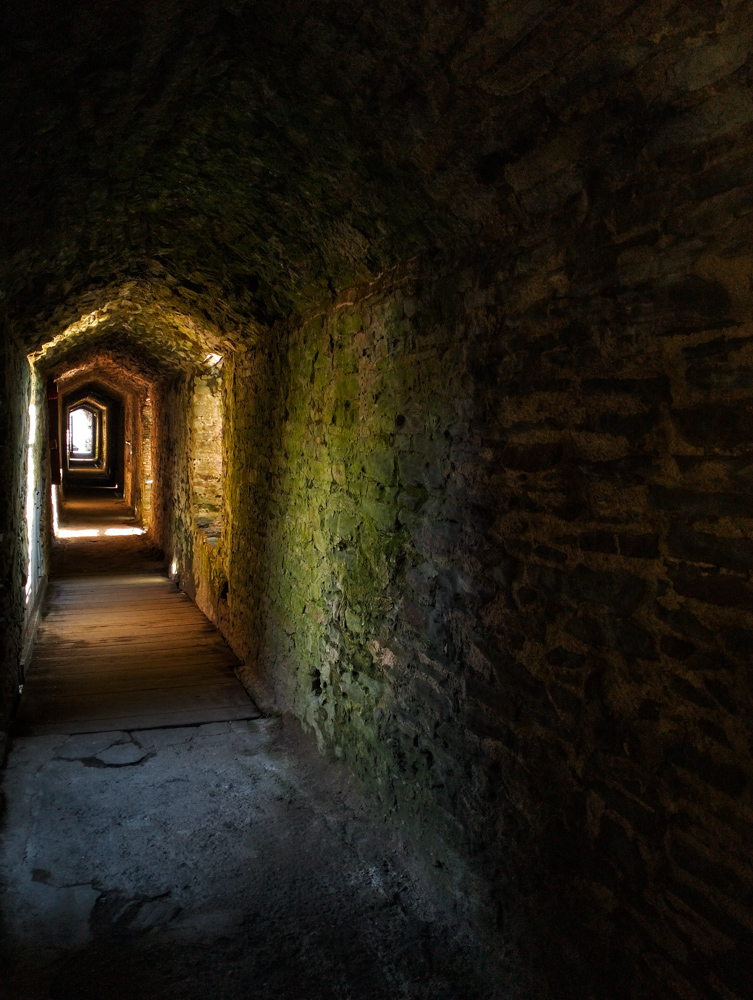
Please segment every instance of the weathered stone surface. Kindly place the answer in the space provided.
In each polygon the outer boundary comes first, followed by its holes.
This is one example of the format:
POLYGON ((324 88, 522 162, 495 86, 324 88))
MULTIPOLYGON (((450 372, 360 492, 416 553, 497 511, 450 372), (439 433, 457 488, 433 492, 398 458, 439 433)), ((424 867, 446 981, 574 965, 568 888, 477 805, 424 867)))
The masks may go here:
POLYGON ((753 567, 753 542, 743 538, 727 538, 704 532, 695 532, 685 525, 677 524, 670 529, 667 538, 667 547, 669 554, 677 558, 708 565, 717 566, 746 573, 753 567))
POLYGON ((728 795, 738 798, 748 785, 748 780, 743 770, 737 765, 714 761, 710 755, 699 752, 695 747, 677 745, 668 751, 668 760, 675 765, 692 773, 704 781, 728 795))
POLYGON ((735 576, 716 572, 703 572, 688 564, 681 564, 675 567, 669 567, 667 571, 677 593, 704 602, 725 607, 736 607, 753 610, 753 592, 746 582, 735 576))
POLYGON ((658 546, 659 536, 655 534, 621 534, 618 536, 620 553, 630 558, 655 559, 659 557, 659 550, 658 546))
POLYGON ((105 360, 148 383, 153 407, 153 532, 185 588, 221 627, 244 662, 244 678, 267 703, 290 709, 360 778, 376 808, 418 840, 429 860, 442 842, 472 861, 486 920, 479 932, 509 956, 511 995, 565 999, 746 996, 749 962, 735 929, 750 924, 750 707, 752 491, 751 436, 751 15, 748 3, 400 4, 259 2, 218 4, 168 4, 9 7, 3 25, 2 304, 4 381, 0 443, 7 488, 1 501, 6 705, 13 692, 23 622, 25 431, 30 392, 24 354, 47 344, 39 371, 105 360), (199 510, 192 470, 192 395, 210 352, 221 355, 222 434, 211 419, 214 469, 223 466, 221 511, 199 510), (700 867, 712 844, 734 884, 700 867), (702 845, 680 857, 678 841, 702 845))
POLYGON ((0 649, 2 705, 0 709, 0 730, 7 732, 9 714, 18 694, 25 618, 24 593, 28 571, 28 554, 26 533, 24 529, 25 466, 28 437, 29 374, 21 346, 4 336, 0 343, 0 362, 3 377, 0 411, 0 465, 3 470, 3 487, 0 491, 0 567, 0 649))

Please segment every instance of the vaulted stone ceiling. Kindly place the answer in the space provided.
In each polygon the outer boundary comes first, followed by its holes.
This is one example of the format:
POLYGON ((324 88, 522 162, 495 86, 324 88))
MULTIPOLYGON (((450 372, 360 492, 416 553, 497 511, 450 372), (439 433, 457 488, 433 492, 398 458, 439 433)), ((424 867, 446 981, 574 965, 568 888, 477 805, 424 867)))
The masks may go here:
POLYGON ((43 339, 43 345, 31 357, 50 373, 67 363, 78 363, 78 358, 94 351, 116 360, 127 369, 141 367, 157 375, 196 370, 203 362, 208 352, 223 352, 238 344, 239 330, 234 326, 235 337, 224 336, 208 318, 171 293, 169 287, 156 282, 128 282, 104 295, 92 292, 54 310, 49 318, 36 328, 36 336, 43 339))
MULTIPOLYGON (((86 366, 134 393, 154 390, 154 534, 203 585, 203 599, 241 652, 249 683, 261 680, 373 789, 376 799, 475 857, 499 932, 514 933, 515 910, 497 904, 519 894, 528 966, 546 966, 557 997, 694 995, 707 947, 724 996, 746 996, 751 978, 749 910, 751 565, 750 423, 753 361, 753 183, 753 0, 322 0, 11 2, 0 24, 0 329, 10 345, 1 365, 0 467, 14 477, 0 500, 0 614, 12 624, 6 662, 17 663, 23 611, 7 595, 23 595, 29 561, 23 543, 27 407, 34 391, 24 354, 34 350, 44 376, 86 366), (235 352, 225 369, 227 546, 209 550, 189 491, 190 379, 208 352, 235 352), (688 887, 690 878, 713 885, 707 897, 688 887), (619 994, 633 963, 638 987, 619 994)), ((10 704, 16 677, 1 681, 10 704)))
POLYGON ((668 194, 657 183, 655 164, 715 130, 720 139, 753 119, 738 78, 752 40, 738 25, 747 4, 711 0, 690 5, 666 0, 448 2, 256 0, 156 0, 125 4, 96 0, 74 5, 39 1, 8 4, 0 32, 3 213, 0 288, 9 317, 32 347, 120 295, 126 282, 137 282, 146 298, 167 288, 175 306, 218 330, 248 333, 420 252, 498 251, 512 233, 543 232, 553 205, 565 204, 592 229, 630 230, 619 214, 638 198, 648 199, 659 231, 668 194), (712 99, 702 88, 724 77, 712 99))

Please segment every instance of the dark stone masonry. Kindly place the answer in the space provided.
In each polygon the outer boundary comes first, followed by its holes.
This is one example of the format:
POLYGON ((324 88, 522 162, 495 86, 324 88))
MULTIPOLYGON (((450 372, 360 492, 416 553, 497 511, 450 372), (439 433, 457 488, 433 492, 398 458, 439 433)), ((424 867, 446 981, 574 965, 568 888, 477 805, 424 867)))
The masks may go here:
POLYGON ((65 4, 11 0, 0 21, 0 313, 3 379, 0 400, 0 592, 3 729, 7 729, 46 572, 50 527, 48 380, 63 393, 94 382, 123 400, 127 493, 180 584, 221 630, 242 663, 243 682, 264 712, 294 712, 324 754, 348 767, 373 807, 423 858, 462 921, 505 972, 506 996, 556 1000, 749 1000, 753 981, 753 5, 747 0, 546 0, 452 3, 208 0, 65 4), (36 440, 29 440, 29 405, 36 407, 36 440))

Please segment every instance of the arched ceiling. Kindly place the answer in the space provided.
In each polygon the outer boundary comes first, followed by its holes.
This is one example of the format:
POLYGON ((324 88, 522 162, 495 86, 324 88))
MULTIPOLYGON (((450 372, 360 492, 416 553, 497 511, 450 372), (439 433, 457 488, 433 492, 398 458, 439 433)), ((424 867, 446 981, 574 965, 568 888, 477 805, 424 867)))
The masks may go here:
MULTIPOLYGON (((696 93, 696 80, 714 83, 714 58, 698 67, 697 39, 735 38, 736 2, 686 3, 670 0, 383 0, 110 0, 8 0, 0 28, 0 125, 3 134, 0 293, 8 322, 31 349, 120 296, 123 309, 110 309, 113 322, 138 339, 139 318, 128 317, 127 295, 155 302, 154 316, 169 308, 216 338, 255 336, 261 327, 420 252, 455 253, 461 246, 496 246, 532 227, 523 195, 541 180, 543 171, 564 170, 562 183, 589 205, 599 226, 599 193, 624 186, 636 164, 665 154, 647 143, 648 131, 708 95, 696 93), (562 125, 570 129, 567 149, 551 146, 562 125), (548 144, 553 150, 542 160, 531 155, 548 144), (581 161, 588 155, 590 174, 585 179, 581 161)), ((179 332, 174 350, 191 352, 192 337, 180 323, 163 326, 179 332)), ((744 109, 732 110, 732 124, 747 125, 744 109)), ((724 73, 735 53, 726 45, 724 73)))
POLYGON ((171 293, 168 286, 160 282, 128 282, 117 288, 108 288, 77 297, 53 311, 50 317, 33 328, 33 358, 43 370, 60 372, 93 352, 118 362, 123 368, 149 376, 160 377, 182 371, 193 371, 202 366, 209 352, 222 354, 233 349, 240 340, 238 328, 234 326, 230 333, 222 333, 213 322, 190 302, 171 293))
POLYGON ((419 77, 434 71, 467 18, 454 15, 416 63, 422 41, 423 5, 392 3, 380 12, 360 3, 307 4, 294 0, 223 4, 209 0, 115 4, 92 0, 79 5, 13 3, 2 30, 6 136, 4 190, 11 192, 6 241, 10 253, 0 280, 7 296, 27 292, 33 275, 35 300, 63 300, 73 291, 128 277, 150 281, 153 260, 164 266, 185 294, 235 302, 247 316, 264 322, 431 244, 454 222, 434 207, 408 157, 416 129, 436 118, 419 77))
POLYGON ((107 391, 121 395, 130 394, 144 400, 149 393, 152 382, 143 374, 143 359, 139 358, 137 364, 124 365, 120 360, 94 350, 84 357, 67 358, 56 367, 46 372, 50 377, 56 380, 59 394, 70 393, 85 385, 96 384, 103 386, 107 391))
POLYGON ((123 394, 121 390, 104 384, 100 379, 87 380, 78 386, 66 387, 65 408, 69 410, 83 404, 88 404, 88 409, 93 407, 105 411, 112 402, 123 403, 123 394))

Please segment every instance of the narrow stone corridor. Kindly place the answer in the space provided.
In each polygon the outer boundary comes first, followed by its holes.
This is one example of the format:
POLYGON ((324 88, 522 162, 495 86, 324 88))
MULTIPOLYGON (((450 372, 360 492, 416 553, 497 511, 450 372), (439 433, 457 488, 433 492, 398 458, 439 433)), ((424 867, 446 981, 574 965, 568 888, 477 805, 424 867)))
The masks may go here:
POLYGON ((232 671, 238 661, 217 630, 187 596, 177 590, 125 504, 101 490, 83 490, 62 505, 58 535, 53 551, 53 570, 35 648, 14 728, 16 735, 70 734, 256 718, 259 712, 232 671))
POLYGON ((0 7, 0 768, 6 766, 0 909, 10 980, 0 971, 0 1000, 162 997, 376 1000, 751 1000, 753 956, 753 0, 76 0, 6 0, 0 7))
POLYGON ((502 997, 468 965, 476 954, 396 840, 375 828, 344 770, 328 768, 290 720, 262 717, 231 671, 236 660, 215 628, 171 581, 123 502, 98 490, 82 490, 61 507, 51 580, 33 660, 12 733, 14 740, 2 786, 5 805, 0 851, 2 996, 21 1000, 146 1000, 157 997, 361 1000, 367 998, 502 997))

